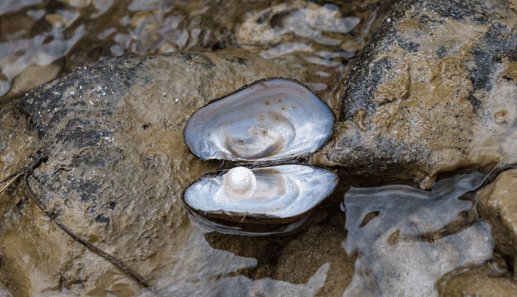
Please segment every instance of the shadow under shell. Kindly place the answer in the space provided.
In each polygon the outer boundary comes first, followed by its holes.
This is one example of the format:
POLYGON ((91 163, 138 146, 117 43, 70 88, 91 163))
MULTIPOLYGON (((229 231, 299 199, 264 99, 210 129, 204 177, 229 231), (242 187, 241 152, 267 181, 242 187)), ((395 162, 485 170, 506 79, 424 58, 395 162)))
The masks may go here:
POLYGON ((208 218, 186 207, 188 210, 189 218, 193 225, 206 232, 212 232, 214 231, 223 234, 245 236, 259 236, 282 235, 289 235, 301 231, 309 220, 310 215, 307 214, 291 222, 282 224, 274 223, 267 223, 264 221, 259 224, 253 224, 242 222, 231 222, 215 218, 208 218))

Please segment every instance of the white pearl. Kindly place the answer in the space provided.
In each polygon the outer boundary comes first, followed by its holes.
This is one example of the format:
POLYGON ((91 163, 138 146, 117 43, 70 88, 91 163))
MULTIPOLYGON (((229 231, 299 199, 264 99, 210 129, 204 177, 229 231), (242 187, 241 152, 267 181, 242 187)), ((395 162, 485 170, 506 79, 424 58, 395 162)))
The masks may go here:
POLYGON ((245 167, 236 167, 229 170, 224 176, 223 183, 224 189, 226 193, 230 198, 241 199, 248 198, 254 194, 256 187, 256 178, 254 173, 249 169, 245 167))

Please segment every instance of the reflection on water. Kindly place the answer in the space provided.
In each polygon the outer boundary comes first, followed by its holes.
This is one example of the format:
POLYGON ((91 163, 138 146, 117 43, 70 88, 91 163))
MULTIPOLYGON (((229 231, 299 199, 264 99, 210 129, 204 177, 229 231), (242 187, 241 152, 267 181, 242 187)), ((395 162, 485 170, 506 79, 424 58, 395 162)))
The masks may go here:
POLYGON ((355 46, 350 45, 339 48, 347 41, 354 43, 353 39, 348 35, 361 21, 357 16, 343 16, 337 6, 331 5, 320 6, 297 1, 295 5, 288 5, 283 3, 255 13, 249 13, 249 17, 240 27, 236 34, 240 43, 248 47, 253 46, 260 47, 272 45, 260 54, 264 57, 271 58, 298 52, 312 53, 304 59, 312 63, 327 66, 337 66, 341 64, 339 58, 347 59, 352 57, 359 44, 355 46))
POLYGON ((376 13, 378 0, 365 1, 359 0, 338 4, 319 4, 303 1, 293 1, 288 5, 280 1, 225 1, 200 0, 196 1, 140 0, 65 0, 55 1, 33 0, 5 0, 0 2, 0 96, 15 96, 54 78, 61 72, 98 60, 125 54, 148 55, 180 51, 216 50, 242 47, 268 58, 291 54, 299 55, 307 63, 339 68, 361 48, 376 13))
POLYGON ((491 258, 494 245, 488 224, 478 220, 474 202, 469 192, 477 189, 485 182, 485 175, 478 173, 471 173, 442 180, 436 183, 432 191, 428 192, 405 186, 388 186, 376 188, 352 188, 345 196, 344 204, 348 234, 344 246, 348 253, 360 253, 356 265, 356 273, 350 286, 345 292, 345 296, 438 296, 435 283, 442 275, 457 268, 472 264, 480 264, 491 258))
MULTIPOLYGON (((254 279, 242 274, 242 270, 253 269, 259 264, 254 257, 260 249, 269 246, 257 242, 233 240, 234 244, 240 245, 237 249, 249 249, 246 256, 235 255, 236 249, 232 252, 211 247, 207 239, 212 236, 195 229, 189 237, 186 245, 177 254, 177 263, 169 272, 163 273, 157 284, 158 292, 165 296, 314 296, 319 289, 324 285, 329 268, 329 264, 323 264, 305 284, 295 284, 266 277, 254 279)), ((225 248, 232 250, 232 243, 228 243, 225 248)), ((146 292, 140 296, 153 296, 146 292)))
POLYGON ((215 219, 208 219, 188 209, 190 222, 198 228, 204 231, 209 232, 215 231, 219 233, 231 235, 252 236, 268 236, 278 234, 289 234, 295 232, 303 227, 303 226, 307 221, 308 217, 304 217, 294 222, 285 225, 263 224, 259 224, 255 225, 251 224, 232 224, 227 222, 214 220, 215 219))

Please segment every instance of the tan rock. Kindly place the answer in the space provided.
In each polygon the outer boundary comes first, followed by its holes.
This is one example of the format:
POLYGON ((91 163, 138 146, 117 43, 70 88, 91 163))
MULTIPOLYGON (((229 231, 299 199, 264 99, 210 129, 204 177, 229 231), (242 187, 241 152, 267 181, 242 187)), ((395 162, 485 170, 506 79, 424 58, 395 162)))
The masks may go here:
POLYGON ((478 209, 481 216, 491 224, 493 236, 496 242, 496 250, 505 255, 513 259, 513 270, 517 269, 517 263, 515 258, 517 254, 517 194, 514 189, 517 189, 517 168, 503 173, 491 184, 479 192, 478 209))
POLYGON ((517 296, 517 282, 510 277, 498 274, 484 267, 472 270, 467 270, 463 272, 455 273, 446 277, 439 286, 440 296, 443 297, 466 297, 470 296, 483 297, 512 297, 517 296))
POLYGON ((452 171, 466 166, 477 167, 492 163, 517 161, 517 131, 514 126, 517 119, 517 85, 514 78, 515 61, 511 56, 517 45, 514 33, 517 27, 517 14, 509 9, 509 1, 490 1, 486 2, 466 1, 404 1, 399 1, 374 36, 362 55, 358 56, 343 84, 341 109, 334 139, 314 157, 316 163, 344 168, 352 175, 383 177, 388 183, 406 178, 419 183, 422 188, 431 188, 437 173, 452 171))

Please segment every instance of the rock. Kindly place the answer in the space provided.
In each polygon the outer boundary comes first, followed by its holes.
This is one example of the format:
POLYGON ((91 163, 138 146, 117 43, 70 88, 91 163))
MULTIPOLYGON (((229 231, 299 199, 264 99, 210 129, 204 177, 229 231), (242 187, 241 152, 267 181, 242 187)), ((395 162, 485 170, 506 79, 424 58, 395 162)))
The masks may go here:
POLYGON ((411 178, 425 188, 430 188, 437 174, 466 166, 477 167, 496 162, 515 162, 517 147, 517 130, 515 126, 517 119, 517 86, 515 77, 517 38, 517 15, 505 0, 477 1, 444 0, 432 1, 403 0, 398 2, 365 49, 362 55, 358 56, 343 84, 343 88, 339 120, 336 128, 335 137, 314 159, 323 165, 344 168, 350 175, 383 176, 389 181, 411 178))
POLYGON ((36 65, 27 65, 16 77, 13 81, 12 85, 9 91, 5 96, 19 96, 25 92, 35 88, 56 78, 59 74, 63 67, 63 61, 57 61, 44 66, 36 65))
POLYGON ((316 3, 301 1, 290 1, 292 2, 273 5, 264 10, 250 13, 248 18, 241 25, 236 32, 236 36, 240 43, 246 45, 277 45, 262 55, 273 55, 282 51, 281 47, 292 46, 291 50, 302 51, 310 51, 311 45, 302 42, 282 43, 288 35, 293 42, 303 38, 309 39, 313 42, 322 45, 336 45, 344 42, 347 38, 346 34, 353 30, 361 21, 357 16, 344 16, 336 5, 320 5, 316 3), (329 32, 336 33, 342 33, 334 36, 329 36, 329 32))
POLYGON ((12 102, 0 107, 0 180, 20 169, 26 163, 29 156, 35 153, 39 145, 39 140, 36 131, 30 127, 30 123, 27 119, 27 115, 23 113, 19 102, 12 102))
MULTIPOLYGON (((511 162, 516 150, 515 53, 515 14, 504 0, 458 2, 402 0, 350 73, 344 85, 341 107, 333 93, 340 90, 333 71, 314 74, 319 66, 306 67, 285 49, 281 49, 282 59, 264 60, 235 49, 203 54, 176 54, 143 58, 120 57, 80 68, 32 92, 22 100, 0 107, 0 179, 24 166, 38 149, 49 158, 29 178, 30 185, 56 219, 82 238, 115 256, 149 280, 161 293, 174 296, 207 295, 239 296, 244 290, 253 295, 320 294, 339 295, 350 280, 352 263, 340 247, 341 231, 331 227, 313 227, 288 244, 279 256, 277 268, 263 251, 272 246, 269 242, 211 237, 192 227, 180 203, 180 196, 187 185, 204 173, 216 170, 219 162, 200 162, 190 154, 182 139, 183 124, 191 113, 211 100, 227 94, 244 85, 265 77, 287 77, 307 83, 335 110, 340 106, 340 120, 333 140, 311 161, 324 166, 337 166, 346 173, 403 179, 410 177, 428 188, 437 172, 501 161, 511 162), (303 269, 295 273, 288 272, 303 264, 303 269)), ((0 194, 0 277, 13 296, 125 295, 147 295, 132 279, 102 258, 86 249, 64 233, 27 198, 27 192, 17 181, 0 194)), ((444 267, 433 269, 432 277, 462 264, 477 263, 491 252, 486 224, 478 223, 453 236, 438 239, 432 252, 449 251, 444 267), (459 251, 473 251, 462 259, 459 251), (483 242, 477 246, 464 246, 473 241, 483 242)), ((386 247, 385 242, 395 242, 389 230, 372 243, 371 254, 384 260, 377 272, 412 255, 416 259, 427 257, 425 263, 406 262, 397 272, 401 275, 420 265, 418 272, 434 261, 420 241, 403 242, 386 247)), ((327 48, 326 37, 345 43, 351 39, 327 33, 327 25, 310 19, 304 26, 319 25, 317 39, 323 42, 309 52, 327 48)), ((293 11, 315 15, 339 15, 343 23, 347 13, 334 11, 330 5, 321 9, 309 4, 293 11)), ((296 40, 304 38, 285 14, 288 30, 272 32, 281 37, 296 33, 296 40)), ((339 53, 322 53, 330 66, 350 56, 344 51, 339 53)), ((342 25, 342 31, 369 25, 342 25)), ((388 288, 396 290, 397 282, 386 281, 388 288)), ((282 12, 286 6, 279 4, 272 11, 282 12)), ((257 28, 266 35, 269 28, 257 28)))
POLYGON ((503 173, 491 184, 482 190, 478 196, 478 210, 481 216, 491 224, 493 231, 493 236, 496 242, 496 250, 510 260, 509 263, 511 271, 516 271, 517 267, 517 201, 515 191, 517 187, 517 168, 503 173))
MULTIPOLYGON (((3 129, 0 138, 1 166, 9 170, 0 172, 0 179, 25 165, 33 152, 40 148, 49 159, 35 170, 28 182, 49 210, 58 215, 56 219, 82 238, 117 257, 155 284, 159 284, 164 271, 169 271, 179 262, 175 255, 187 242, 193 227, 189 223, 187 215, 181 206, 180 197, 187 185, 204 173, 216 170, 219 162, 200 162, 191 154, 183 142, 182 131, 184 123, 191 113, 211 100, 229 93, 244 85, 265 77, 286 77, 305 81, 304 69, 293 69, 288 59, 268 61, 233 52, 226 54, 180 54, 143 58, 124 57, 100 62, 77 70, 34 91, 21 101, 2 108, 0 125, 3 129)), ((0 274, 7 275, 15 296, 57 295, 63 291, 74 295, 89 294, 104 295, 109 291, 124 295, 135 295, 140 289, 133 281, 109 263, 71 240, 31 203, 24 202, 24 188, 14 186, 2 194, 1 214, 4 222, 0 227, 3 263, 0 267, 0 274)))
POLYGON ((491 297, 495 296, 502 297, 510 297, 517 296, 517 282, 511 279, 511 277, 505 276, 490 270, 485 267, 481 267, 476 269, 455 273, 444 281, 439 285, 441 297, 466 297, 470 296, 485 297, 491 297))

